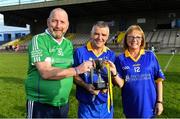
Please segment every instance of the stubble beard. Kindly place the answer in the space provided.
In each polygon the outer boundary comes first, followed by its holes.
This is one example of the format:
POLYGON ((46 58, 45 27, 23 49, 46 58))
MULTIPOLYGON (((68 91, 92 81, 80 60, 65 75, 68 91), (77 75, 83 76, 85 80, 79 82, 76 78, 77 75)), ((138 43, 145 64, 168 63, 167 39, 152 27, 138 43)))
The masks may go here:
POLYGON ((59 35, 54 32, 52 34, 54 38, 59 39, 63 37, 63 34, 59 35))
POLYGON ((64 33, 63 33, 59 35, 55 33, 53 29, 50 29, 50 31, 52 35, 55 39, 61 39, 64 35, 64 33))

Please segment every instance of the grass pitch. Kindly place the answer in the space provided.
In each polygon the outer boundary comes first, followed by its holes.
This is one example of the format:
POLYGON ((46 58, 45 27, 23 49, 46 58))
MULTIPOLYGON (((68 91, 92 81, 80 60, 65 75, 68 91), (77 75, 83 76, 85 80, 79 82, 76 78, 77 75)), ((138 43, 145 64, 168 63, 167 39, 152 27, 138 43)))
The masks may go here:
MULTIPOLYGON (((0 97, 1 101, 0 102, 0 118, 25 118, 25 105, 26 101, 24 87, 24 81, 26 78, 27 70, 28 58, 26 53, 16 53, 12 52, 14 53, 0 53, 0 97)), ((180 118, 180 55, 175 55, 169 65, 165 73, 166 79, 164 82, 164 110, 163 114, 158 117, 165 118, 180 118)), ((116 88, 112 89, 114 90, 114 104, 115 116, 113 117, 120 118, 124 117, 122 111, 121 96, 120 89, 116 88)), ((69 117, 74 118, 78 117, 77 116, 77 101, 75 98, 75 86, 73 86, 70 97, 70 106, 69 117)), ((157 56, 163 70, 164 70, 165 67, 171 55, 164 55, 166 54, 160 55, 158 54, 157 56)))

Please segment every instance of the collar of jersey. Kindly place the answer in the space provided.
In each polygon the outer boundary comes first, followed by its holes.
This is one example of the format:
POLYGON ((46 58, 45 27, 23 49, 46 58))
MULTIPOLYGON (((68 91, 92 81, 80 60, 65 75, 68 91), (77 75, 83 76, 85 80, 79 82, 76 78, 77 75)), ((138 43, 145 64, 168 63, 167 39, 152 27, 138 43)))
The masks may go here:
POLYGON ((45 31, 48 35, 50 35, 53 40, 59 45, 61 45, 61 44, 64 39, 64 37, 61 38, 63 39, 59 42, 54 38, 48 30, 47 28, 45 31))
POLYGON ((125 57, 130 57, 133 61, 137 62, 141 56, 141 55, 145 54, 145 53, 144 49, 141 49, 140 52, 139 57, 138 55, 137 59, 133 58, 127 49, 125 51, 125 57))
POLYGON ((93 49, 90 41, 87 43, 87 50, 90 51, 91 51, 98 57, 105 52, 108 52, 106 51, 110 49, 109 48, 105 46, 104 45, 103 50, 100 54, 96 54, 93 49))

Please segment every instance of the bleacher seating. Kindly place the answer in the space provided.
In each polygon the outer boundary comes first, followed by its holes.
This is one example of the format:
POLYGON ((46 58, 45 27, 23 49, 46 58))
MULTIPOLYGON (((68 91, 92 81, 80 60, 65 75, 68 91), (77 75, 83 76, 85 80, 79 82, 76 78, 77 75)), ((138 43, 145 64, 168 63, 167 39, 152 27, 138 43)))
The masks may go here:
MULTIPOLYGON (((145 36, 147 44, 147 48, 150 49, 152 45, 153 46, 160 52, 161 50, 164 51, 166 50, 164 49, 174 49, 172 48, 179 49, 180 51, 180 29, 157 29, 159 30, 151 31, 145 31, 145 36)), ((83 45, 87 43, 90 38, 90 34, 84 34, 76 33, 78 34, 73 33, 69 33, 65 36, 70 39, 71 39, 73 44, 75 48, 83 45)), ((20 39, 15 40, 2 45, 1 48, 1 50, 4 46, 4 50, 6 46, 16 46, 18 45, 23 48, 20 49, 27 49, 27 46, 32 37, 30 34, 20 39)), ((122 49, 122 42, 118 43, 114 43, 113 41, 108 41, 108 43, 106 44, 109 48, 114 50, 121 49, 122 49)), ((113 37, 114 34, 110 34, 109 39, 112 37, 113 37)))
POLYGON ((86 44, 90 37, 90 34, 83 34, 77 33, 79 34, 75 34, 75 37, 72 41, 74 45, 81 45, 86 44))
MULTIPOLYGON (((148 47, 147 45, 147 47, 149 50, 152 45, 160 52, 162 48, 164 50, 166 48, 172 49, 173 48, 179 48, 180 50, 180 29, 156 29, 158 30, 150 31, 145 31, 145 36, 148 47)), ((73 40, 72 41, 75 47, 75 48, 83 45, 86 44, 90 37, 90 34, 83 34, 77 33, 79 34, 75 34, 75 36, 73 40)), ((114 50, 118 49, 122 49, 122 42, 114 44, 113 41, 108 41, 107 46, 114 50)), ((109 40, 112 36, 113 37, 114 34, 110 34, 109 40)))
POLYGON ((15 47, 18 47, 19 52, 20 50, 23 51, 27 50, 27 46, 29 42, 32 38, 32 35, 30 34, 27 35, 21 38, 11 41, 6 43, 1 46, 1 49, 8 50, 14 50, 15 47))
POLYGON ((147 32, 146 38, 146 42, 149 42, 153 35, 153 33, 154 32, 151 31, 147 32))
POLYGON ((171 49, 180 49, 180 38, 179 33, 180 35, 180 29, 159 29, 155 31, 147 31, 145 32, 146 40, 146 41, 148 45, 149 50, 151 46, 153 46, 159 50, 159 52, 164 51, 169 51, 171 49), (169 50, 164 50, 167 49, 169 50))

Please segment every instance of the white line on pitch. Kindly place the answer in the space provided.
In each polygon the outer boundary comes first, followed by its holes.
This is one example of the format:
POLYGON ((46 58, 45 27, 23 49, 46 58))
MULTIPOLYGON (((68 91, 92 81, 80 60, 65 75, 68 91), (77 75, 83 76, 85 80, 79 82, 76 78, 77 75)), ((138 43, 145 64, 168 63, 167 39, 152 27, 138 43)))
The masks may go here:
POLYGON ((168 62, 164 69, 164 71, 165 73, 167 69, 174 56, 174 54, 172 54, 172 55, 168 61, 168 62))

